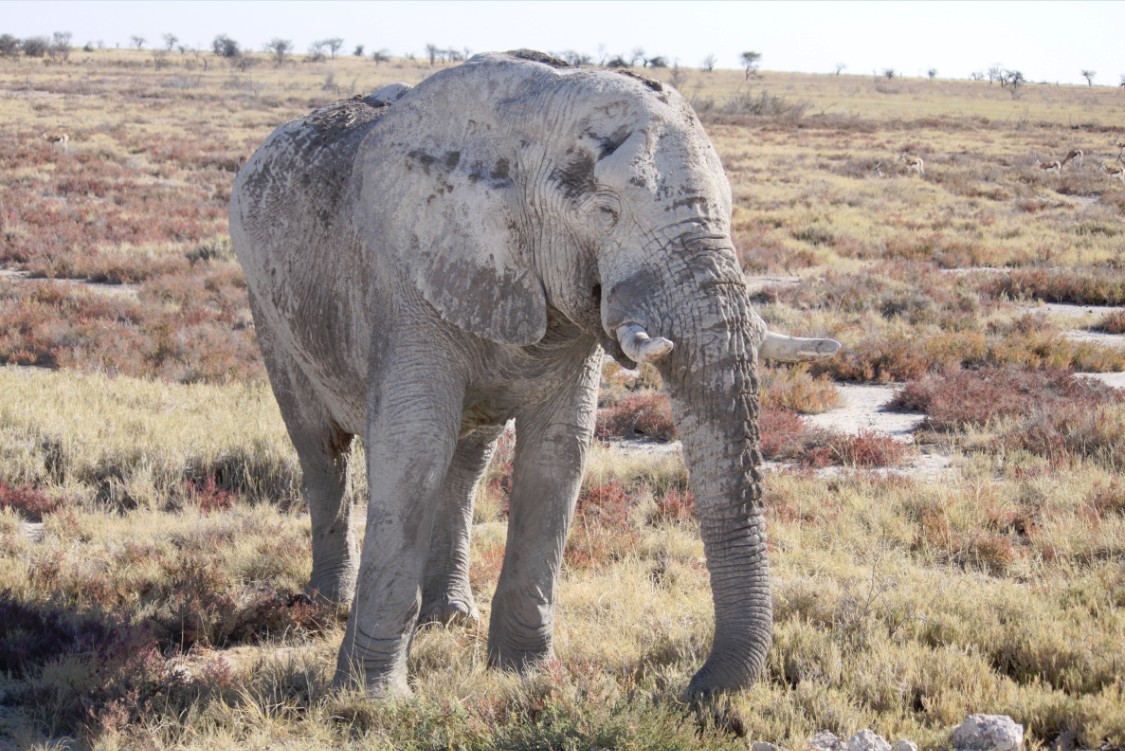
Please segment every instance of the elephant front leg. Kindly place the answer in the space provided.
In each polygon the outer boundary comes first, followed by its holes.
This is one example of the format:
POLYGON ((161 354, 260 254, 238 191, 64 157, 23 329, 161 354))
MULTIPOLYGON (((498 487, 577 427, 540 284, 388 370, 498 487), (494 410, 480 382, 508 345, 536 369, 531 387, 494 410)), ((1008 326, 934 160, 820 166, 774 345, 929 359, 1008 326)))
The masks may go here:
POLYGON ((366 440, 369 492, 368 515, 354 602, 337 663, 336 685, 347 684, 359 680, 371 697, 409 695, 407 660, 410 642, 422 603, 422 585, 440 492, 457 441, 463 389, 430 361, 414 367, 407 361, 384 368, 384 384, 373 383, 366 440))
POLYGON ((550 400, 517 416, 515 454, 506 551, 490 617, 488 660, 492 666, 521 669, 553 655, 554 614, 558 581, 567 532, 571 523, 594 427, 598 368, 601 356, 589 358, 565 387, 550 400))
POLYGON ((449 623, 475 620, 479 617, 469 583, 470 543, 474 497, 479 480, 490 460, 503 427, 479 428, 459 441, 440 495, 424 582, 422 608, 419 623, 449 623))

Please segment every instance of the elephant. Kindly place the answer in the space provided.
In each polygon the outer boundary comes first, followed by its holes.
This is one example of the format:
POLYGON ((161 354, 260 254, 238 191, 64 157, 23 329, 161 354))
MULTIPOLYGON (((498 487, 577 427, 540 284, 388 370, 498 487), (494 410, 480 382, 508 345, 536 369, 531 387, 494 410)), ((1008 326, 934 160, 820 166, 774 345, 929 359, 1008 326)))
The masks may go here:
POLYGON ((473 495, 501 431, 514 420, 516 439, 506 549, 489 616, 488 664, 522 671, 553 655, 553 627, 563 549, 592 440, 603 352, 629 367, 653 362, 669 393, 700 521, 715 610, 714 645, 686 691, 698 695, 747 686, 761 669, 771 638, 772 620, 758 447, 758 358, 803 360, 831 354, 840 345, 829 339, 797 339, 770 332, 753 310, 731 238, 732 195, 718 156, 690 105, 670 87, 626 73, 571 66, 537 51, 479 54, 412 87, 400 83, 319 109, 276 128, 238 172, 230 201, 230 238, 245 274, 255 329, 272 387, 302 468, 302 489, 311 517, 312 569, 307 595, 349 608, 334 683, 362 687, 372 698, 410 694, 406 658, 418 623, 477 618, 468 572, 473 495), (345 486, 354 437, 363 436, 369 491, 362 543, 355 537, 345 486))

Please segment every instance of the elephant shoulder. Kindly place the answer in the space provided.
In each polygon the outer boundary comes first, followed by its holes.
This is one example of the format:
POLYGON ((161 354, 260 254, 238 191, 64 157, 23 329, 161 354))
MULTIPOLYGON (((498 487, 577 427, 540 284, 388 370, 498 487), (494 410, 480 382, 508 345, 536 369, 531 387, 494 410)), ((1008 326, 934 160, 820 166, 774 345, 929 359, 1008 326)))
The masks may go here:
POLYGON ((317 145, 337 144, 355 137, 365 135, 372 124, 378 121, 391 105, 389 100, 375 98, 365 98, 357 97, 347 100, 337 101, 313 111, 302 120, 301 124, 317 145))
POLYGON ((386 104, 374 105, 358 98, 334 102, 279 126, 266 140, 242 169, 236 181, 234 198, 252 211, 267 205, 285 205, 291 213, 302 213, 305 207, 322 225, 334 218, 345 196, 346 186, 354 167, 360 144, 389 108, 386 104))

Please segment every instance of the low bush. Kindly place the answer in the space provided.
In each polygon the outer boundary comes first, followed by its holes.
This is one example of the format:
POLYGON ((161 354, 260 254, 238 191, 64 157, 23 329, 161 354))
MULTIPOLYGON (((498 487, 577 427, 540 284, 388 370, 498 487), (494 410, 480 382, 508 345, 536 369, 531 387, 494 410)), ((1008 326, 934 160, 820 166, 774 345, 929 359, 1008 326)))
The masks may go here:
POLYGON ((1118 335, 1125 334, 1125 310, 1115 310, 1103 315, 1099 322, 1093 326, 1093 330, 1109 334, 1118 335))
POLYGON ((1036 268, 1032 269, 1015 269, 1002 274, 994 274, 983 278, 980 285, 980 292, 993 298, 1005 298, 1015 300, 1028 299, 1085 305, 1125 305, 1125 275, 1119 270, 1106 269, 1100 272, 1074 270, 1059 268, 1036 268))
POLYGON ((926 424, 930 430, 953 431, 972 426, 982 426, 997 418, 1023 415, 1038 411, 1046 413, 1069 404, 1087 409, 1121 399, 1113 390, 1095 381, 1078 378, 1072 372, 1055 369, 1030 370, 1012 367, 991 367, 975 370, 960 370, 939 374, 932 374, 906 384, 889 403, 890 408, 927 413, 926 424))
POLYGON ((645 437, 660 440, 674 440, 677 435, 672 419, 670 401, 665 393, 654 391, 645 391, 630 394, 617 401, 599 408, 597 413, 595 434, 600 440, 645 437))
POLYGON ((13 510, 29 521, 34 522, 41 522, 45 515, 55 512, 63 504, 59 498, 50 496, 35 487, 26 485, 18 487, 13 487, 0 481, 0 510, 13 510))
POLYGON ((835 465, 862 468, 886 467, 901 464, 910 452, 909 446, 890 437, 871 431, 862 431, 854 435, 810 426, 793 411, 766 408, 762 410, 759 426, 761 438, 760 449, 764 458, 775 461, 791 461, 808 468, 821 468, 835 465))

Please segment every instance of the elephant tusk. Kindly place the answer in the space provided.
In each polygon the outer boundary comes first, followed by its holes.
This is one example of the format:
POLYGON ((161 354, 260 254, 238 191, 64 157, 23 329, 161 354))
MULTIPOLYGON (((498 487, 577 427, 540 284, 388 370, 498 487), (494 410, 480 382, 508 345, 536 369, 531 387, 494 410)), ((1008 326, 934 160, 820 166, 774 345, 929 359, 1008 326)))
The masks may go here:
POLYGON ((623 352, 631 359, 638 363, 646 362, 653 363, 666 355, 673 349, 674 344, 671 340, 661 337, 651 338, 640 324, 632 323, 626 323, 617 327, 615 331, 623 352))
POLYGON ((812 360, 827 357, 836 353, 841 347, 840 343, 834 340, 825 338, 808 338, 792 337, 767 331, 766 336, 759 347, 758 353, 760 359, 791 362, 812 360))

